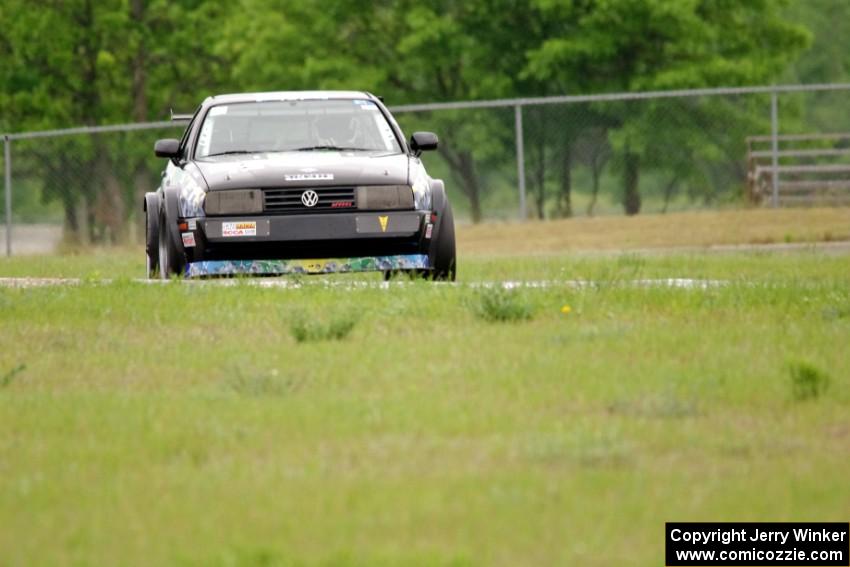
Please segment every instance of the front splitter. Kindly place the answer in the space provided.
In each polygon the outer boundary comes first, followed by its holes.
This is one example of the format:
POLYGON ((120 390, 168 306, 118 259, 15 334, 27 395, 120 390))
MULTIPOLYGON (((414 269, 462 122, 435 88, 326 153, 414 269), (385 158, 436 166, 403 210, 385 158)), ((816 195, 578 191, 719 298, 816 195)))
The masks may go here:
POLYGON ((428 256, 423 254, 379 256, 348 258, 322 259, 264 260, 219 260, 192 262, 186 266, 185 277, 191 277, 249 275, 261 275, 266 276, 300 274, 322 274, 401 270, 430 269, 428 256))

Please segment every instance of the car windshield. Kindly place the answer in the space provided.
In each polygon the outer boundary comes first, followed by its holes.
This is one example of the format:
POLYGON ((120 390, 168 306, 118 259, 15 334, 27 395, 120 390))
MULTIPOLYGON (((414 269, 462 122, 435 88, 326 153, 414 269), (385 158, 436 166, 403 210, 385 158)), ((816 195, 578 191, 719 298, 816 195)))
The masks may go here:
POLYGON ((346 99, 342 100, 310 100, 239 103, 213 106, 208 112, 201 128, 196 147, 195 157, 200 158, 218 155, 269 152, 342 150, 399 153, 401 148, 392 128, 376 104, 367 99, 346 99))

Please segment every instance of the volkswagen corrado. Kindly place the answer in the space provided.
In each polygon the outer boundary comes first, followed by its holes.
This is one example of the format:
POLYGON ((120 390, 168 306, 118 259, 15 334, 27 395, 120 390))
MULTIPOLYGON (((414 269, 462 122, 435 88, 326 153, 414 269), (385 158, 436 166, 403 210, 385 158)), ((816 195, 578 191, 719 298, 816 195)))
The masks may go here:
POLYGON ((145 194, 147 276, 189 277, 380 271, 388 278, 403 271, 439 280, 454 280, 456 272, 455 236, 452 211, 442 180, 430 178, 420 158, 422 152, 437 149, 438 137, 430 132, 415 132, 408 141, 382 100, 366 92, 319 91, 234 94, 208 97, 191 116, 175 117, 189 121, 181 139, 162 139, 155 143, 155 155, 168 160, 158 190, 145 194))

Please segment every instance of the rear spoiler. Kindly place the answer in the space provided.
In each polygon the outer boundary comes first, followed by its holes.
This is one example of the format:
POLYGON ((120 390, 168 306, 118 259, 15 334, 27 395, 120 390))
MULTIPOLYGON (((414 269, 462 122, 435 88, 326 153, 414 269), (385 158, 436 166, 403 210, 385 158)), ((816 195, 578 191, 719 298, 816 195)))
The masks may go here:
POLYGON ((175 114, 172 108, 170 112, 170 120, 174 122, 186 122, 191 121, 194 115, 192 114, 175 114))

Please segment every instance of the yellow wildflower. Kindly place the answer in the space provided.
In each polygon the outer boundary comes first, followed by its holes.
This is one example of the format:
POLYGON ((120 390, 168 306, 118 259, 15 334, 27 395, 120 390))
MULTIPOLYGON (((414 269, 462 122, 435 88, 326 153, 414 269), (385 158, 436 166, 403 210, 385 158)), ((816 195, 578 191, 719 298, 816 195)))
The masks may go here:
POLYGON ((565 304, 565 305, 562 306, 561 311, 565 315, 570 313, 572 309, 571 308, 570 306, 565 304))

